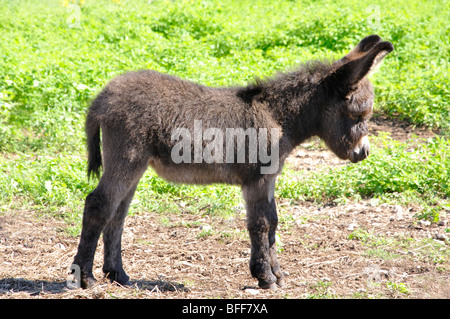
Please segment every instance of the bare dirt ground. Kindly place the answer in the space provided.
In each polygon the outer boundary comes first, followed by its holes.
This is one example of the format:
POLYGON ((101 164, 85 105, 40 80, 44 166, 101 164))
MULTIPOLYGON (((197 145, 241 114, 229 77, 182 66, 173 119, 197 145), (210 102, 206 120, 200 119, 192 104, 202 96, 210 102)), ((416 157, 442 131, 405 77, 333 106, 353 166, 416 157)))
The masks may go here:
MULTIPOLYGON (((64 230, 67 226, 62 221, 47 217, 38 217, 37 212, 17 210, 0 215, 0 298, 22 299, 27 298, 55 299, 66 298, 253 298, 450 298, 450 242, 445 230, 448 226, 446 219, 438 223, 420 222, 414 216, 419 207, 380 204, 372 199, 341 205, 330 203, 315 204, 307 202, 290 203, 277 201, 280 217, 280 233, 279 259, 286 276, 286 287, 272 291, 260 290, 248 271, 249 244, 245 221, 245 212, 237 208, 235 217, 228 219, 203 217, 187 214, 172 215, 162 221, 162 216, 148 212, 139 212, 127 218, 123 239, 124 266, 132 281, 132 287, 122 287, 102 280, 102 243, 98 247, 94 267, 98 285, 88 290, 67 288, 68 269, 76 252, 78 238, 69 237, 64 230)), ((346 165, 327 150, 305 146, 299 148, 289 157, 288 165, 297 169, 317 170, 332 165, 346 165)), ((406 140, 414 134, 421 138, 433 135, 430 131, 412 128, 408 124, 396 122, 379 116, 372 121, 371 134, 387 131, 393 139, 406 140)))

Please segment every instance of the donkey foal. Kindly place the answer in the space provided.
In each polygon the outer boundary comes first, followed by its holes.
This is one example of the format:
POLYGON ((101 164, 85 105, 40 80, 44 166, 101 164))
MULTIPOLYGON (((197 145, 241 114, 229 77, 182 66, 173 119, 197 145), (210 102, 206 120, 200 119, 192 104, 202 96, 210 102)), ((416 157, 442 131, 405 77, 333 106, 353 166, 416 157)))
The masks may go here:
POLYGON ((80 287, 87 288, 95 282, 92 272, 94 255, 99 238, 103 232, 104 250, 103 271, 108 278, 121 284, 129 284, 129 278, 122 267, 121 240, 124 220, 138 183, 149 165, 162 177, 171 182, 200 184, 223 183, 241 185, 246 204, 248 225, 251 242, 250 270, 262 289, 283 286, 283 275, 276 256, 275 235, 278 221, 274 196, 275 180, 290 152, 298 145, 311 136, 319 136, 337 156, 355 163, 366 158, 369 152, 367 123, 372 112, 373 90, 366 76, 394 47, 374 34, 365 38, 349 53, 341 59, 331 63, 314 61, 305 64, 294 71, 277 75, 244 87, 211 88, 149 70, 126 73, 112 80, 96 98, 89 109, 86 122, 88 153, 88 175, 99 174, 101 165, 104 169, 98 185, 86 198, 79 247, 73 263, 80 271, 80 287), (233 147, 223 145, 224 136, 233 147))

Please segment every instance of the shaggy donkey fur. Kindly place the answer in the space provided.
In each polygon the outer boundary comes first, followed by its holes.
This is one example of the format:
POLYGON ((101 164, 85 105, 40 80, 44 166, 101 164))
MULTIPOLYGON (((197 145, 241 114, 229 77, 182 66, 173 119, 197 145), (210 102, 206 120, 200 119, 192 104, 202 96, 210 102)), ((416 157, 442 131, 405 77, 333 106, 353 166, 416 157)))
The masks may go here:
POLYGON ((102 232, 104 244, 104 272, 108 278, 121 284, 128 284, 129 278, 122 267, 121 238, 124 220, 139 180, 149 165, 163 178, 176 183, 224 183, 241 185, 245 201, 251 244, 250 271, 262 288, 274 288, 283 285, 283 275, 276 256, 275 235, 278 221, 274 196, 275 180, 290 152, 307 138, 316 135, 323 139, 332 151, 341 158, 356 162, 368 157, 369 150, 367 122, 372 112, 373 90, 366 75, 394 48, 391 43, 382 41, 380 37, 373 35, 363 39, 348 55, 333 63, 309 62, 294 71, 256 82, 245 87, 211 88, 153 71, 147 70, 126 73, 112 80, 92 103, 86 121, 88 152, 88 174, 99 174, 103 165, 103 173, 96 189, 86 197, 80 243, 73 264, 73 269, 80 269, 80 286, 86 288, 94 283, 92 268, 97 243, 102 232), (266 152, 275 149, 279 152, 270 162, 279 168, 271 174, 261 174, 261 169, 269 164, 259 160, 251 162, 248 153, 252 142, 245 135, 245 162, 236 161, 237 149, 231 162, 217 158, 212 162, 195 161, 193 146, 192 161, 177 162, 173 160, 173 149, 177 142, 173 137, 173 132, 182 127, 191 133, 195 129, 195 123, 201 123, 204 135, 209 127, 224 131, 230 128, 247 129, 270 129, 266 152), (280 133, 275 135, 273 129, 280 133))

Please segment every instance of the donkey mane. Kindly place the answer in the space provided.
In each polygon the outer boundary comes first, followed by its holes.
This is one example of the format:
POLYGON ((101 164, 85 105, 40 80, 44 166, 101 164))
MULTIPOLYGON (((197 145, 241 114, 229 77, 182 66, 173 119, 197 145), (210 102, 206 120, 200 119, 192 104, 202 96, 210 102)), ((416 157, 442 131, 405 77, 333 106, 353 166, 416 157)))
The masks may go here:
POLYGON ((254 78, 254 82, 251 82, 245 86, 238 88, 238 93, 237 95, 247 102, 251 102, 253 98, 263 93, 265 97, 274 94, 270 92, 279 88, 280 88, 280 81, 285 87, 298 88, 299 85, 305 85, 308 83, 317 83, 321 79, 331 72, 333 68, 334 60, 322 59, 324 60, 314 60, 305 62, 295 67, 291 70, 276 73, 272 76, 263 78, 257 77, 254 78))

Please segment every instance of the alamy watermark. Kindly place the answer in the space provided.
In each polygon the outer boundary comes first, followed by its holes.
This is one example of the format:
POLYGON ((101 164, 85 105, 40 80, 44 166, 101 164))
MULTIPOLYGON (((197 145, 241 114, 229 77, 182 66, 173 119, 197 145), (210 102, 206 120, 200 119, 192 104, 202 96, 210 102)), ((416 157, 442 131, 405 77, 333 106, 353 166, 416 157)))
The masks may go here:
POLYGON ((392 279, 396 277, 403 277, 407 274, 400 274, 397 268, 393 267, 388 270, 382 270, 379 265, 373 264, 371 264, 364 268, 364 273, 367 277, 367 282, 369 285, 373 284, 377 284, 382 283, 383 279, 390 278, 392 279))
POLYGON ((69 4, 68 3, 67 8, 69 15, 66 20, 66 23, 68 27, 72 29, 75 28, 80 28, 81 26, 80 22, 81 20, 81 9, 79 5, 77 4, 69 4))
POLYGON ((273 174, 277 172, 279 167, 279 148, 280 128, 248 128, 244 130, 243 128, 226 128, 225 130, 217 128, 207 128, 203 131, 203 122, 200 120, 194 120, 193 132, 183 127, 175 129, 171 135, 172 142, 176 142, 171 151, 171 158, 173 162, 177 164, 184 163, 246 163, 246 158, 248 163, 259 163, 263 164, 260 170, 262 174, 273 174))
POLYGON ((69 272, 66 280, 66 284, 69 289, 76 289, 80 288, 81 280, 81 270, 79 266, 75 264, 72 264, 69 269, 69 272))
POLYGON ((376 31, 381 28, 380 19, 380 6, 376 4, 371 4, 366 8, 366 12, 370 15, 367 18, 367 26, 374 31, 376 31))

